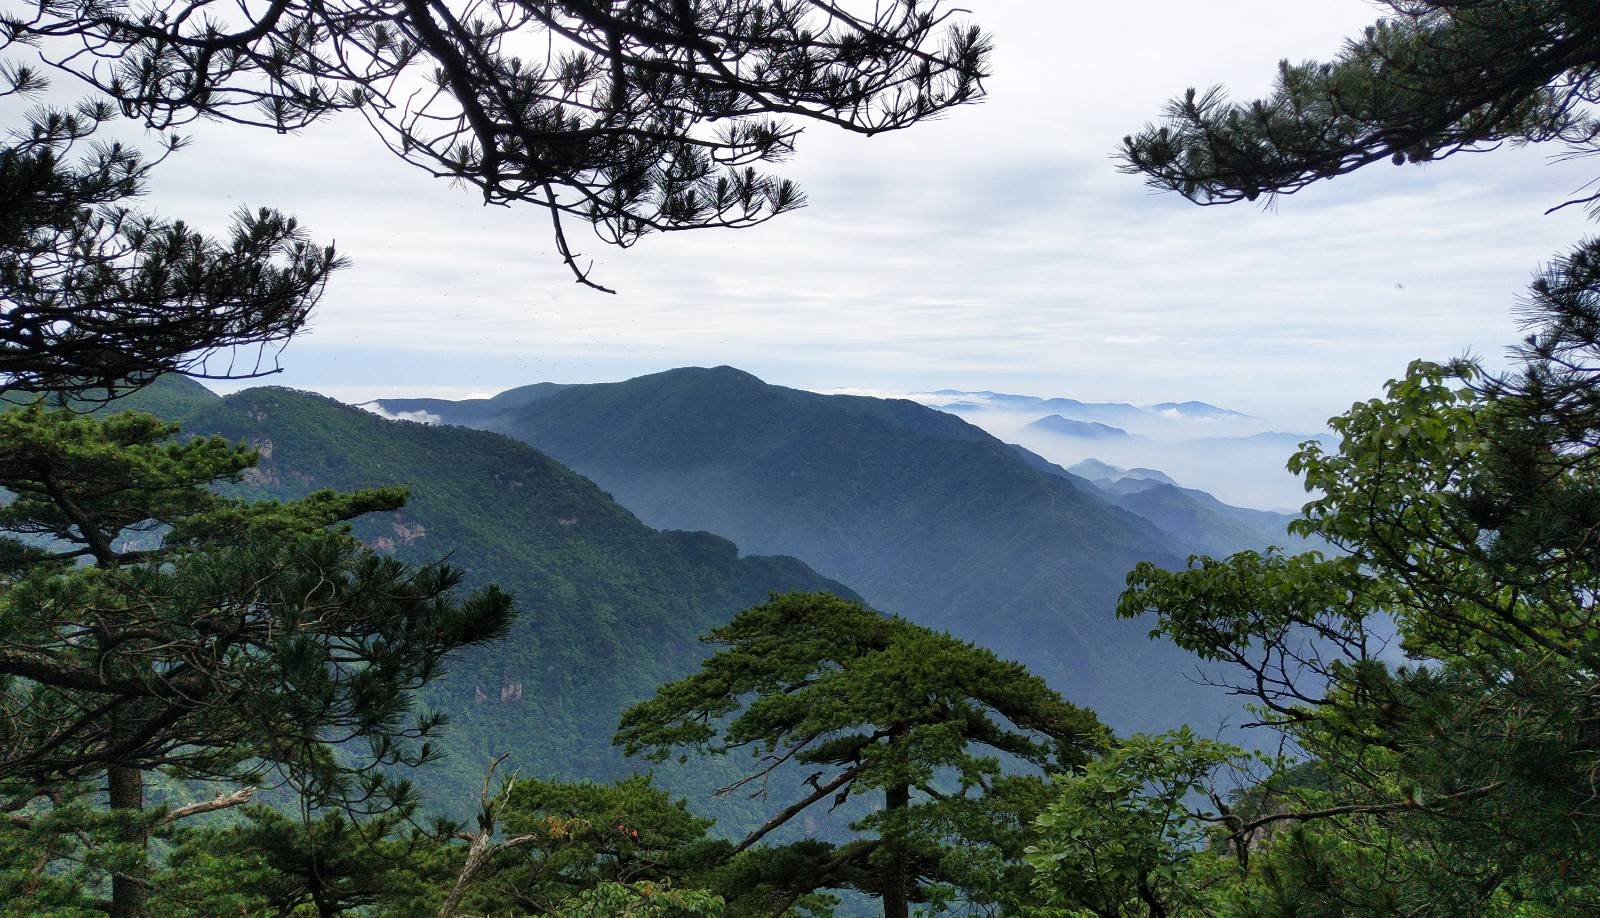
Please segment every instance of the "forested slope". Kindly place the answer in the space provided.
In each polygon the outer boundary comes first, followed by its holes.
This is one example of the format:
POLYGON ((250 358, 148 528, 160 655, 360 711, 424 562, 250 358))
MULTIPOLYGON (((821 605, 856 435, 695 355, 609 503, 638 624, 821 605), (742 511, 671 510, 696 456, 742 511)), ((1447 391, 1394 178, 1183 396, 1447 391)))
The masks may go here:
POLYGON ((826 590, 852 597, 852 591, 788 557, 741 557, 734 543, 706 532, 662 532, 646 526, 588 480, 534 449, 503 436, 479 431, 392 421, 311 393, 262 387, 219 398, 187 380, 167 380, 115 406, 144 408, 181 420, 188 433, 216 433, 255 445, 262 459, 242 484, 245 492, 265 497, 300 495, 316 489, 402 484, 411 490, 405 509, 362 519, 355 530, 366 543, 415 563, 444 559, 467 570, 470 584, 496 582, 515 594, 520 615, 508 639, 454 657, 447 676, 429 688, 425 701, 452 716, 445 741, 452 753, 440 772, 422 781, 439 801, 457 803, 474 789, 487 758, 509 751, 512 766, 540 776, 605 778, 633 767, 610 747, 610 734, 621 708, 693 669, 705 652, 697 637, 775 591, 826 590))
MULTIPOLYGON (((1194 661, 1167 645, 1150 643, 1145 625, 1117 620, 1112 611, 1128 570, 1144 559, 1175 567, 1195 550, 1265 544, 1271 539, 1209 508, 1196 507, 1193 520, 1167 511, 1154 517, 1182 530, 1176 533, 1130 510, 1085 480, 1031 458, 959 418, 909 401, 825 395, 773 386, 732 367, 680 369, 612 384, 573 385, 486 416, 483 401, 453 411, 449 403, 429 399, 427 410, 444 421, 496 429, 536 446, 598 482, 651 525, 718 531, 754 552, 790 554, 855 587, 873 604, 1021 660, 1075 700, 1100 710, 1117 729, 1158 729, 1186 721, 1214 724, 1232 710, 1231 702, 1192 684, 1194 661)), ((383 400, 386 411, 417 410, 410 400, 383 400)))

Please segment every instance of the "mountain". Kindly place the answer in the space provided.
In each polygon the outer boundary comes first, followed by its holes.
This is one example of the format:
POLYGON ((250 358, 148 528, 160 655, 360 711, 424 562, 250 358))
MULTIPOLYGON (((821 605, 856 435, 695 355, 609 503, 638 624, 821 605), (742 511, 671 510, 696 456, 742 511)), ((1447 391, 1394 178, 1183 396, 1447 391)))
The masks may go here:
MULTIPOLYGON (((377 549, 420 564, 444 559, 467 570, 470 583, 497 582, 515 594, 519 615, 510 637, 493 645, 461 651, 449 660, 447 676, 427 690, 424 701, 452 717, 443 743, 451 754, 438 769, 417 779, 431 802, 458 808, 470 803, 488 757, 511 752, 511 766, 531 775, 605 779, 629 768, 608 742, 622 707, 651 693, 659 683, 690 673, 706 651, 697 637, 775 591, 826 590, 848 596, 856 594, 792 558, 743 556, 729 540, 703 532, 661 532, 642 523, 591 482, 535 449, 506 437, 470 429, 391 421, 318 395, 278 388, 257 388, 220 398, 192 382, 172 377, 114 404, 119 408, 141 408, 181 421, 187 433, 216 433, 257 446, 262 461, 244 477, 243 493, 261 497, 293 497, 317 489, 402 484, 411 490, 403 510, 357 520, 354 533, 377 549)), ((685 779, 712 782, 717 775, 703 772, 685 779)), ((700 798, 710 789, 677 787, 700 798)), ((526 406, 530 398, 501 402, 526 406)))
MULTIPOLYGON (((1196 541, 1119 504, 1119 498, 956 417, 910 401, 819 394, 773 386, 731 367, 681 369, 616 383, 571 386, 485 419, 478 404, 458 413, 441 404, 432 407, 444 422, 477 425, 522 439, 593 479, 650 525, 718 531, 754 552, 794 555, 826 576, 849 583, 877 607, 983 644, 1030 666, 1078 702, 1095 707, 1118 729, 1161 729, 1185 722, 1214 725, 1234 704, 1187 679, 1196 661, 1167 644, 1148 640, 1149 623, 1120 621, 1111 613, 1129 568, 1142 559, 1175 566, 1200 545, 1262 546, 1268 540, 1231 525, 1196 541)), ((1214 519, 1197 510, 1178 528, 1191 529, 1214 519)), ((1169 523, 1180 519, 1171 506, 1149 510, 1169 523)), ((381 399, 377 407, 391 412, 405 403, 381 399)))
MULTIPOLYGON (((431 398, 391 399, 382 401, 382 413, 392 419, 417 421, 423 423, 438 423, 440 410, 448 410, 454 418, 463 419, 457 422, 466 427, 466 419, 486 419, 522 405, 551 395, 565 387, 560 384, 544 382, 511 389, 490 398, 469 399, 454 401, 431 398)), ((369 402, 356 407, 375 407, 377 402, 369 402)))
MULTIPOLYGON (((1176 487, 1178 482, 1159 470, 1144 468, 1124 469, 1093 458, 1088 458, 1066 468, 1066 472, 1085 478, 1101 488, 1116 493, 1129 493, 1164 484, 1176 487)), ((1194 491, 1195 494, 1204 494, 1204 491, 1194 491)), ((1215 500, 1207 494, 1206 499, 1215 500)))
POLYGON ((1129 479, 1112 484, 1108 489, 1117 505, 1153 522, 1192 552, 1220 557, 1245 549, 1262 549, 1270 545, 1301 550, 1307 547, 1301 539, 1288 534, 1287 526, 1294 517, 1288 514, 1235 507, 1223 503, 1207 493, 1149 479, 1129 479))
POLYGON ((1101 480, 1115 480, 1125 473, 1123 469, 1093 458, 1088 458, 1066 468, 1065 471, 1097 483, 1101 480))
POLYGON ((1057 413, 1074 420, 1111 421, 1136 419, 1146 414, 1142 409, 1127 403, 1090 403, 1068 398, 1046 398, 997 392, 989 390, 971 391, 948 389, 940 389, 931 394, 962 399, 943 408, 971 412, 987 408, 1013 412, 1044 413, 1057 413))
POLYGON ((941 389, 931 394, 962 399, 943 409, 973 412, 988 408, 1011 412, 1054 413, 1071 420, 1128 424, 1147 423, 1175 417, 1183 419, 1245 421, 1257 420, 1250 415, 1198 401, 1163 402, 1144 407, 1122 402, 1084 402, 1069 398, 1046 398, 997 392, 988 390, 972 391, 941 389))
POLYGON ((1096 422, 1072 420, 1053 413, 1028 424, 1022 429, 1029 431, 1083 439, 1129 439, 1131 434, 1120 428, 1096 422))
POLYGON ((1042 467, 1066 475, 1083 476, 1108 495, 1113 503, 1157 525, 1190 553, 1225 556, 1241 550, 1276 546, 1302 550, 1313 547, 1326 548, 1320 541, 1314 545, 1287 532, 1292 515, 1231 506, 1200 490, 1182 487, 1159 470, 1140 468, 1124 469, 1093 459, 1086 459, 1064 470, 1041 459, 1042 467))
POLYGON ((1124 471, 1120 476, 1122 480, 1130 480, 1149 481, 1176 486, 1177 482, 1159 470, 1135 467, 1124 471))
POLYGON ((1184 417, 1195 418, 1223 418, 1245 420, 1252 420, 1251 416, 1235 411, 1218 407, 1207 403, 1196 401, 1187 401, 1183 402, 1163 402, 1152 405, 1151 410, 1157 412, 1170 412, 1184 417))

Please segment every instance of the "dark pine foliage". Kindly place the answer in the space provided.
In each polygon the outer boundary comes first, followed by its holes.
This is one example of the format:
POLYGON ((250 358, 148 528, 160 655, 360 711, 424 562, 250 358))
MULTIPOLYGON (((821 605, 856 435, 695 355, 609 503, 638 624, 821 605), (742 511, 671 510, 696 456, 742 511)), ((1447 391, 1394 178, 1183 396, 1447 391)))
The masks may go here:
POLYGON ((756 170, 791 154, 802 123, 820 123, 867 135, 900 129, 981 97, 989 39, 936 2, 896 2, 856 9, 824 0, 643 0, 627 3, 533 0, 462 3, 443 0, 265 0, 222 9, 201 0, 47 2, 4 24, 11 35, 39 43, 52 63, 80 76, 159 129, 207 115, 288 132, 337 110, 359 110, 393 152, 427 172, 473 185, 489 203, 527 202, 550 210, 557 249, 580 281, 593 285, 565 238, 563 216, 586 221, 608 242, 626 247, 650 232, 756 224, 803 203, 796 186, 756 170))
POLYGON ((826 594, 788 594, 743 612, 705 638, 719 649, 695 675, 665 685, 650 699, 625 712, 615 740, 628 752, 663 760, 680 750, 752 756, 755 770, 722 791, 767 793, 768 784, 785 784, 809 772, 785 798, 793 801, 733 847, 737 854, 820 803, 836 808, 852 797, 869 796, 882 806, 853 824, 859 837, 837 847, 800 843, 800 866, 781 884, 775 914, 781 914, 796 898, 819 889, 848 888, 881 898, 885 918, 906 918, 911 903, 929 901, 929 883, 950 883, 978 899, 1004 896, 1004 889, 974 890, 967 874, 989 849, 1016 862, 1023 844, 1014 804, 1029 800, 1033 779, 1004 775, 1000 757, 1047 773, 1071 770, 1104 747, 1109 735, 1092 712, 1068 703, 1019 664, 1000 660, 989 651, 826 594), (961 858, 946 857, 948 849, 963 849, 961 858))
POLYGON ((386 767, 416 767, 438 755, 426 741, 443 723, 437 716, 412 710, 414 692, 439 676, 447 652, 503 636, 511 621, 510 596, 492 587, 455 599, 462 573, 443 564, 415 567, 375 554, 349 535, 344 522, 367 512, 399 508, 405 495, 395 488, 343 494, 322 490, 297 501, 245 503, 214 492, 254 465, 255 452, 214 437, 175 441, 176 427, 135 412, 98 417, 35 405, 0 413, 0 485, 12 496, 0 513, 0 792, 6 812, 59 803, 68 790, 101 780, 127 862, 111 869, 111 915, 138 916, 147 893, 143 853, 147 833, 163 816, 146 810, 145 785, 150 771, 188 780, 221 780, 229 790, 273 780, 292 783, 306 798, 369 813, 407 804, 408 788, 386 776, 386 767))
MULTIPOLYGON (((295 219, 268 209, 238 211, 227 239, 213 239, 184 224, 143 213, 133 207, 155 165, 182 144, 174 137, 165 142, 163 155, 147 160, 127 145, 95 141, 95 132, 115 114, 113 104, 94 100, 69 109, 37 109, 0 141, 0 392, 97 392, 106 397, 170 371, 235 378, 277 371, 271 353, 302 327, 333 272, 344 264, 331 248, 313 245, 295 219)), ((0 66, 0 99, 39 92, 44 84, 33 70, 0 66)), ((8 44, 0 32, 0 52, 8 44)))
POLYGON ((1127 171, 1145 175, 1154 187, 1178 192, 1199 203, 1225 203, 1284 193, 1382 161, 1420 163, 1509 143, 1560 142, 1575 154, 1593 151, 1600 129, 1589 108, 1600 96, 1600 14, 1586 0, 1381 0, 1390 14, 1353 39, 1329 62, 1281 63, 1274 92, 1250 103, 1230 103, 1219 88, 1199 93, 1192 89, 1169 106, 1165 120, 1124 139, 1122 155, 1127 171))

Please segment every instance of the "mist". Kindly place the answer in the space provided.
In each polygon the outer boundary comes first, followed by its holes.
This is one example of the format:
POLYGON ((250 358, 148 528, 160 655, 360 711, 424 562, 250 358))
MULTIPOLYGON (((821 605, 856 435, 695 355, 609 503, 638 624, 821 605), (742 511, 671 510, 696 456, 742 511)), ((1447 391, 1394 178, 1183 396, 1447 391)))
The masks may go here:
POLYGON ((1005 441, 1016 443, 1066 468, 1091 458, 1123 469, 1146 468, 1162 472, 1182 486, 1206 491, 1226 503, 1249 508, 1297 513, 1309 498, 1299 478, 1286 470, 1288 460, 1304 441, 1318 439, 1329 445, 1333 439, 1326 431, 1297 429, 1278 420, 1254 416, 1199 402, 1140 404, 1121 402, 1082 402, 1067 398, 1046 398, 987 391, 938 390, 933 392, 898 393, 902 397, 951 413, 1005 441))

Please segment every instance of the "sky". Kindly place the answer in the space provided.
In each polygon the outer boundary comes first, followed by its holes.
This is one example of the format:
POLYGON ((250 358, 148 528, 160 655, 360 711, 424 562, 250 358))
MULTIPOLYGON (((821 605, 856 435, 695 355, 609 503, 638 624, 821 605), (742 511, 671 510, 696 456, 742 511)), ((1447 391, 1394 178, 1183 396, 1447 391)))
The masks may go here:
POLYGON ((1149 0, 1136 4, 969 0, 973 17, 995 35, 989 100, 899 134, 867 139, 811 126, 782 173, 801 182, 811 206, 756 229, 654 236, 626 253, 575 234, 612 297, 575 286, 554 253, 543 210, 485 208, 470 191, 431 178, 392 158, 358 117, 332 118, 294 136, 208 123, 191 127, 192 144, 156 174, 148 202, 164 213, 218 228, 237 204, 283 208, 353 258, 272 381, 356 401, 382 396, 487 394, 532 381, 609 381, 677 366, 733 364, 783 386, 898 392, 956 388, 1118 401, 1205 400, 1305 430, 1379 389, 1411 360, 1477 353, 1495 361, 1517 334, 1510 307, 1536 267, 1590 231, 1577 209, 1543 215, 1587 180, 1583 164, 1550 162, 1551 149, 1505 150, 1418 167, 1381 165, 1263 206, 1197 207, 1118 172, 1111 153, 1185 87, 1224 83, 1236 97, 1265 91, 1280 58, 1327 57, 1378 13, 1361 0, 1149 0))

